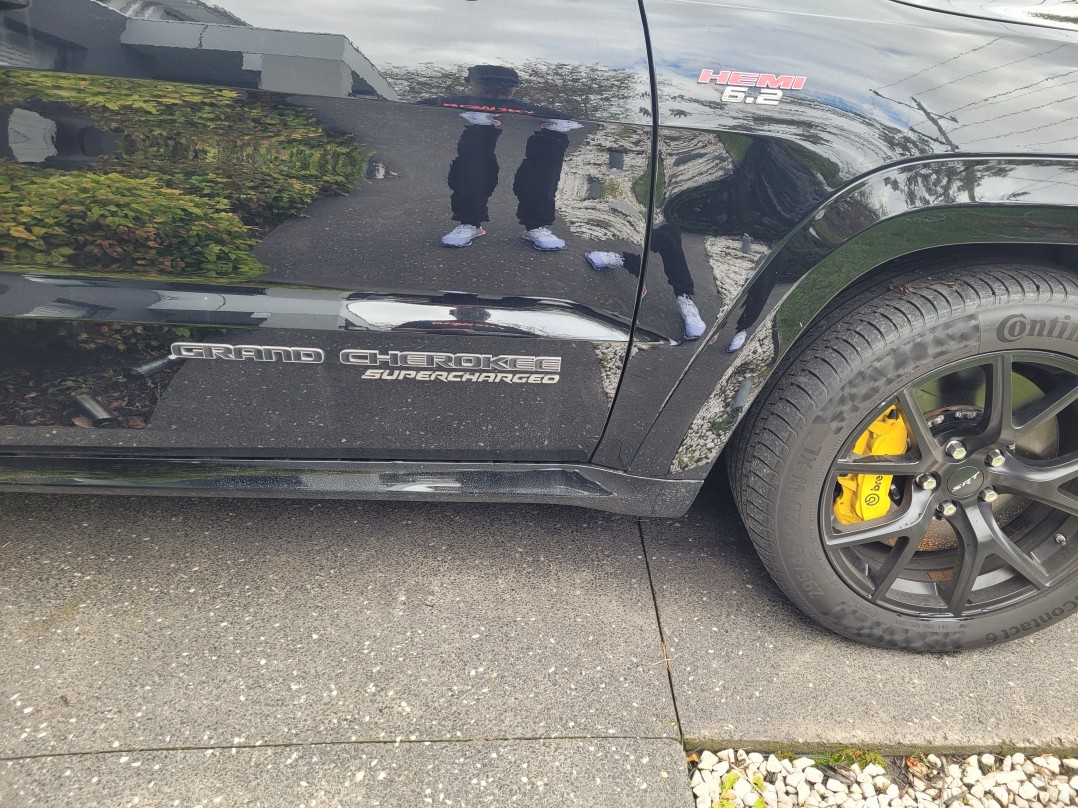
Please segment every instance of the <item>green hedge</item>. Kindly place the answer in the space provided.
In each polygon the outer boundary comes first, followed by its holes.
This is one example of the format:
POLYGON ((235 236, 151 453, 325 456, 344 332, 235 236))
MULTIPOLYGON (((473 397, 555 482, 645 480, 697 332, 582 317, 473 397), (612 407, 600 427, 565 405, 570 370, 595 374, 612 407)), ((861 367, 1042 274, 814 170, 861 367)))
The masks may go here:
POLYGON ((179 275, 192 268, 203 275, 237 278, 258 274, 263 268, 249 252, 256 242, 225 202, 190 196, 163 186, 153 178, 137 179, 114 174, 30 170, 2 171, 0 189, 0 252, 6 260, 21 264, 89 266, 112 265, 179 275))
POLYGON ((0 260, 37 264, 103 268, 115 272, 150 269, 159 273, 245 278, 264 269, 249 253, 260 235, 292 216, 303 215, 310 203, 321 196, 347 193, 361 181, 369 155, 348 136, 327 131, 309 111, 290 106, 267 94, 166 83, 32 71, 0 70, 0 103, 59 102, 89 115, 99 127, 115 136, 119 152, 96 161, 90 170, 65 172, 20 166, 10 161, 0 161, 0 260))

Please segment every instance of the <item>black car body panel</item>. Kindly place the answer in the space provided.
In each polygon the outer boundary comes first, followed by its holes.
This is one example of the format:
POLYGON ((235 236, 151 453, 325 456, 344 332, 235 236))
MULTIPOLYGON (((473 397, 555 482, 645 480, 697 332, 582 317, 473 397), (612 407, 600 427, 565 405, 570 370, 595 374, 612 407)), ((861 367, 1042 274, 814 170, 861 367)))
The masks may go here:
POLYGON ((607 233, 628 251, 643 251, 647 206, 631 195, 631 179, 650 174, 650 107, 643 24, 634 0, 574 11, 574 33, 550 54, 546 43, 514 34, 513 54, 526 98, 495 101, 496 126, 486 104, 472 103, 461 86, 471 65, 483 65, 489 37, 471 31, 478 14, 491 37, 511 32, 530 16, 507 6, 431 11, 419 27, 409 12, 359 2, 345 19, 289 4, 240 3, 229 15, 199 4, 164 4, 159 15, 82 0, 43 0, 3 21, 9 50, 21 47, 37 65, 67 72, 2 71, 10 132, 55 126, 59 135, 38 155, 31 144, 11 144, 19 186, 91 197, 105 219, 122 220, 117 198, 128 193, 147 206, 161 187, 178 188, 188 198, 224 197, 227 213, 199 202, 205 229, 188 235, 184 220, 159 248, 141 243, 148 216, 189 216, 165 204, 115 226, 131 233, 101 240, 58 266, 23 266, 42 257, 52 233, 18 243, 0 312, 14 326, 5 348, 61 397, 75 390, 121 405, 116 430, 77 428, 68 413, 30 401, 0 429, 6 451, 341 459, 587 462, 599 442, 630 337, 639 281, 627 275, 596 284, 577 248, 592 230, 607 233), (189 355, 146 380, 128 372, 168 353, 171 343, 250 345, 243 362, 189 355), (445 250, 438 241, 464 209, 488 207, 489 234, 468 249, 445 250), (553 224, 555 203, 568 218, 570 250, 540 251, 521 238, 521 228, 553 224), (591 163, 609 164, 615 150, 623 168, 623 210, 615 209, 608 189, 588 199, 591 163), (263 348, 320 350, 323 362, 274 360, 263 348), (431 31, 441 49, 417 54, 418 30, 431 31), (105 187, 72 191, 62 182, 77 175, 105 187), (127 342, 105 360, 92 347, 105 340, 127 342), (643 58, 637 74, 607 66, 643 58), (576 88, 544 74, 556 67, 576 88), (618 80, 625 86, 610 92, 600 84, 618 80), (376 67, 352 43, 379 57, 376 67))
POLYGON ((696 0, 626 0, 447 3, 421 17, 403 3, 304 4, 232 0, 222 9, 196 2, 35 0, 24 10, 0 11, 0 184, 13 209, 0 211, 0 487, 84 486, 96 490, 167 491, 171 458, 197 463, 198 490, 568 501, 622 510, 661 515, 684 510, 748 408, 803 330, 850 284, 911 253, 957 248, 1050 250, 1072 263, 1078 243, 1078 32, 979 18, 885 0, 725 3, 696 0), (484 202, 487 234, 465 248, 446 249, 438 239, 484 202), (450 460, 488 477, 408 488, 386 473, 452 475, 450 460), (515 94, 479 99, 464 85, 467 74, 515 84, 515 94), (290 461, 297 475, 322 473, 316 462, 333 462, 332 477, 356 472, 353 485, 287 481, 290 461), (678 295, 691 295, 703 321, 702 339, 688 339, 678 295), (549 225, 567 249, 536 250, 519 233, 549 225), (614 256, 602 272, 584 259, 594 251, 614 256), (250 468, 265 461, 264 485, 250 484, 250 468))
MULTIPOLYGON (((713 298, 697 297, 710 328, 706 339, 669 350, 633 354, 597 462, 647 475, 699 477, 707 472, 796 336, 851 282, 897 257, 921 250, 975 243, 991 251, 1008 244, 1074 245, 1078 206, 1078 129, 1075 125, 1078 38, 1071 32, 946 15, 887 1, 830 0, 812 7, 786 0, 746 4, 688 0, 651 0, 645 4, 656 76, 662 197, 656 199, 653 229, 665 221, 678 224, 692 276, 713 298), (782 78, 804 77, 802 90, 784 90, 780 103, 761 106, 762 86, 782 78), (964 229, 959 223, 983 206, 992 208, 986 229, 964 229), (725 350, 739 332, 748 332, 747 344, 735 354, 725 350), (727 90, 741 88, 740 101, 722 101, 727 90)), ((641 323, 662 300, 649 294, 642 302, 641 323)), ((649 272, 653 287, 660 284, 661 258, 652 259, 649 272)))

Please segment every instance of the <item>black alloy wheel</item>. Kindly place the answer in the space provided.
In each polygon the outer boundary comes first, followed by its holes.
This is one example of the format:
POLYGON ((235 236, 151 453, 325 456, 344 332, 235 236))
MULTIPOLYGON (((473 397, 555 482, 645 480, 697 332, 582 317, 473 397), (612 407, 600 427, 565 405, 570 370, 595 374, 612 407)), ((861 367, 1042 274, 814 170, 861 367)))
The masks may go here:
POLYGON ((1050 265, 987 264, 970 261, 915 267, 882 282, 861 284, 842 297, 789 354, 741 426, 730 453, 731 480, 743 517, 763 562, 784 592, 806 613, 832 630, 871 644, 920 650, 951 650, 989 645, 1037 631, 1078 611, 1078 277, 1050 265), (899 430, 906 451, 876 452, 866 440, 882 421, 899 430))
POLYGON ((1065 356, 1025 351, 1004 351, 951 364, 902 388, 894 400, 912 437, 909 454, 899 457, 857 456, 846 446, 832 465, 832 489, 841 474, 880 475, 891 478, 892 513, 851 527, 838 524, 826 486, 821 498, 821 532, 824 548, 835 571, 863 598, 902 613, 936 619, 970 617, 1013 606, 1064 581, 1078 566, 1078 497, 1066 489, 1078 475, 1078 361, 1065 356), (1061 446, 1060 435, 1071 436, 1061 446))

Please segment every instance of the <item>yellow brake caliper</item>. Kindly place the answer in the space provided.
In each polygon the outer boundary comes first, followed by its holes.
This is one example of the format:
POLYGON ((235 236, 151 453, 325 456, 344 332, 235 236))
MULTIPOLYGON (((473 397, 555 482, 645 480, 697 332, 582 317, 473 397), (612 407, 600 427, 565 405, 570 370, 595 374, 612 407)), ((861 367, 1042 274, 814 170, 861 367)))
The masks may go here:
MULTIPOLYGON (((889 493, 893 475, 857 475, 850 474, 837 477, 842 490, 834 505, 835 518, 842 524, 848 525, 884 516, 889 510, 891 503, 889 493)), ((869 426, 854 445, 854 452, 861 455, 902 455, 906 453, 908 442, 908 431, 897 406, 893 406, 869 426)))

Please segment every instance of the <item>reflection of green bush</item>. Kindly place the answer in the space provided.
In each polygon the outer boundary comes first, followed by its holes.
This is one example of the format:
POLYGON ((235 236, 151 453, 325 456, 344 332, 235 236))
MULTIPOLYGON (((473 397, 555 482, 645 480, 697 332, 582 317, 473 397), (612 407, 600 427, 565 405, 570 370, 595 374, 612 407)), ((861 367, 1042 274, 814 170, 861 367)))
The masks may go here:
MULTIPOLYGON (((177 326, 152 324, 136 325, 121 323, 97 323, 81 321, 25 319, 0 319, 0 336, 8 352, 34 366, 44 361, 63 361, 73 350, 83 352, 101 351, 111 355, 118 354, 141 357, 157 357, 167 354, 172 341, 211 340, 220 337, 226 333, 223 329, 198 326, 177 326)), ((78 366, 86 366, 85 360, 79 359, 78 366)), ((12 360, 9 365, 18 364, 12 360)))
POLYGON ((197 267, 200 274, 234 278, 256 275, 262 267, 248 251, 256 244, 238 218, 227 211, 227 204, 163 187, 154 179, 136 179, 119 175, 18 169, 0 171, 6 182, 0 184, 0 255, 19 263, 80 266, 106 264, 151 270, 156 273, 182 273, 190 266, 197 267))
MULTIPOLYGON (((0 70, 0 103, 57 102, 85 112, 117 139, 118 153, 98 160, 90 170, 62 173, 73 180, 72 191, 88 193, 87 207, 101 194, 112 196, 121 180, 143 180, 149 184, 125 186, 160 196, 157 205, 130 205, 120 233, 115 215, 98 215, 99 240, 113 244, 78 260, 75 252, 60 257, 73 265, 152 267, 159 271, 233 277, 250 275, 260 267, 248 252, 255 242, 243 232, 242 223, 265 231, 292 216, 303 214, 308 205, 322 195, 347 193, 362 177, 368 155, 349 136, 329 133, 308 111, 289 106, 268 95, 177 84, 32 71, 0 70), (146 231, 204 215, 202 231, 170 244, 140 238, 146 231), (146 256, 152 249, 161 251, 153 258, 146 256), (93 177, 89 186, 76 181, 93 177)), ((23 193, 31 186, 41 186, 40 198, 55 190, 60 172, 12 168, 0 172, 0 192, 23 193)), ((34 263, 55 263, 54 255, 26 237, 8 233, 6 243, 18 241, 19 256, 36 255, 34 263)), ((16 212, 12 221, 33 234, 32 223, 16 212)), ((0 219, 0 239, 13 222, 0 219)), ((51 220, 39 227, 58 226, 51 220)))

